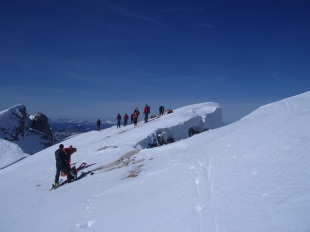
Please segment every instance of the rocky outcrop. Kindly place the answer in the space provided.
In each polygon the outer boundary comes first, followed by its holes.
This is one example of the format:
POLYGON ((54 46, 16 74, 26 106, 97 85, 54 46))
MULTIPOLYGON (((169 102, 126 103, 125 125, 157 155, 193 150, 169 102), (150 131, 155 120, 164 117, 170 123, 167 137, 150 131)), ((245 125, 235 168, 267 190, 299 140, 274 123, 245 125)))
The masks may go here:
POLYGON ((25 105, 19 104, 7 110, 0 112, 0 138, 9 141, 16 143, 24 152, 29 154, 33 154, 50 146, 54 144, 53 136, 49 127, 47 118, 43 113, 39 113, 34 117, 30 117, 27 113, 25 105))
POLYGON ((48 119, 47 116, 40 112, 36 114, 32 120, 32 126, 31 126, 33 129, 38 131, 46 135, 51 137, 53 136, 51 131, 50 126, 48 123, 48 119))
POLYGON ((9 116, 11 120, 16 120, 16 126, 12 128, 12 130, 11 132, 9 127, 6 131, 3 127, 0 126, 0 129, 3 130, 8 137, 7 141, 8 140, 10 141, 14 141, 18 140, 19 137, 24 137, 28 122, 28 116, 26 112, 26 107, 22 105, 23 106, 17 107, 15 108, 10 110, 11 114, 12 115, 7 115, 9 116))

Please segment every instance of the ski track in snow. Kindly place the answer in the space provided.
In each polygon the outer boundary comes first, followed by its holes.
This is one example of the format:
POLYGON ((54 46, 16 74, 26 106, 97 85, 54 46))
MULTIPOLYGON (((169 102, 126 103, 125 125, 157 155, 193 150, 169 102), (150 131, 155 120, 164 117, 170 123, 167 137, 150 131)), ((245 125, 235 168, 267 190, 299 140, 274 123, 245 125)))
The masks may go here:
POLYGON ((205 220, 208 209, 208 203, 209 205, 209 209, 215 220, 214 228, 218 232, 217 218, 216 203, 217 199, 214 195, 213 187, 215 172, 212 166, 213 156, 211 156, 210 161, 208 165, 195 159, 195 165, 189 166, 189 170, 193 173, 194 177, 194 182, 196 186, 196 192, 197 198, 196 203, 194 207, 196 214, 197 212, 199 231, 202 232, 206 231, 207 227, 205 220), (209 203, 207 200, 209 197, 209 203))
POLYGON ((203 231, 202 227, 201 212, 203 210, 203 206, 201 200, 201 196, 200 181, 200 176, 199 172, 195 166, 192 166, 188 168, 194 173, 194 176, 196 187, 197 201, 195 207, 194 207, 196 212, 198 213, 198 219, 199 231, 203 231))
POLYGON ((209 185, 210 197, 209 202, 210 200, 210 209, 214 217, 215 217, 214 203, 215 205, 216 203, 216 199, 214 195, 214 191, 213 186, 214 183, 215 171, 212 165, 213 160, 213 156, 211 156, 208 167, 208 179, 209 185))

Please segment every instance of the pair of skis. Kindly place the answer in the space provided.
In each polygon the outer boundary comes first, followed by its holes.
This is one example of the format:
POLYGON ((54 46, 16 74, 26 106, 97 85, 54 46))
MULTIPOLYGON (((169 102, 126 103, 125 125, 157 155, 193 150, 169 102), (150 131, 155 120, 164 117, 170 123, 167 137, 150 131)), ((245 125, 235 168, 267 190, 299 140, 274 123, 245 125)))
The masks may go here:
MULTIPOLYGON (((87 164, 88 163, 84 162, 77 168, 76 167, 76 171, 77 173, 84 168, 87 164)), ((67 176, 67 174, 63 172, 62 173, 61 171, 60 176, 65 177, 67 176)), ((76 164, 77 163, 73 163, 72 165, 71 163, 71 166, 76 164)))
MULTIPOLYGON (((67 183, 70 183, 74 181, 82 178, 88 174, 90 174, 88 173, 90 172, 85 173, 81 172, 83 173, 77 178, 70 181, 68 179, 64 181, 62 178, 59 182, 59 184, 57 188, 55 184, 53 184, 51 189, 48 191, 54 190, 52 189, 56 189, 63 185, 67 183)), ((84 168, 87 164, 88 163, 84 162, 77 168, 76 169, 76 173, 77 173, 84 168)), ((65 177, 66 175, 67 177, 67 174, 62 172, 61 171, 61 176, 65 177)), ((91 176, 92 175, 95 173, 91 172, 90 171, 91 176)), ((72 164, 73 165, 76 163, 72 164)))

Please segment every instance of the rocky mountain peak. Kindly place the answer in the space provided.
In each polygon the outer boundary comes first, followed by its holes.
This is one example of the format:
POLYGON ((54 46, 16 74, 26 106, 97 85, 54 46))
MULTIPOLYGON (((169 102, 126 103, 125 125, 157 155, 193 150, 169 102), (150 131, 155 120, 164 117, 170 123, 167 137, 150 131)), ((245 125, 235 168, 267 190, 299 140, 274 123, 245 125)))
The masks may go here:
POLYGON ((31 127, 36 130, 44 134, 52 137, 53 136, 51 131, 50 126, 48 122, 48 119, 46 115, 40 112, 36 114, 32 120, 32 124, 31 127))
POLYGON ((53 145, 54 141, 53 136, 49 127, 48 120, 46 116, 42 113, 39 113, 31 119, 27 113, 26 108, 23 104, 19 104, 9 109, 0 112, 0 138, 9 141, 16 143, 24 152, 29 154, 33 154, 50 146, 53 145))

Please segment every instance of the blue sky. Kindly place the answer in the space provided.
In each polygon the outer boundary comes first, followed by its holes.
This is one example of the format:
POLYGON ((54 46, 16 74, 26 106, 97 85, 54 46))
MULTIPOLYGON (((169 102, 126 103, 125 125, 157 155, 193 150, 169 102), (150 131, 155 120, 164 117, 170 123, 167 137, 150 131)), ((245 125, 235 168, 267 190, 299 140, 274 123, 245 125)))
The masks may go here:
POLYGON ((274 0, 217 0, 211 1, 159 0, 155 1, 135 0, 115 0, 111 1, 97 0, 0 0, 0 111, 21 103, 26 105, 28 113, 33 114, 41 112, 54 119, 61 118, 97 120, 115 119, 117 114, 131 113, 137 106, 141 111, 145 104, 151 105, 151 113, 157 113, 160 105, 173 109, 190 104, 205 102, 217 102, 222 106, 224 122, 229 122, 237 120, 254 110, 259 106, 299 94, 310 90, 310 2, 306 0, 274 0))

